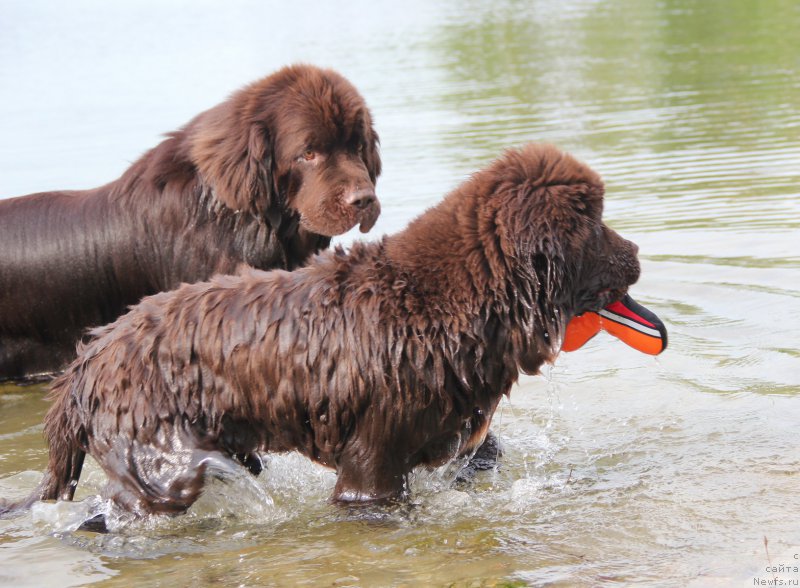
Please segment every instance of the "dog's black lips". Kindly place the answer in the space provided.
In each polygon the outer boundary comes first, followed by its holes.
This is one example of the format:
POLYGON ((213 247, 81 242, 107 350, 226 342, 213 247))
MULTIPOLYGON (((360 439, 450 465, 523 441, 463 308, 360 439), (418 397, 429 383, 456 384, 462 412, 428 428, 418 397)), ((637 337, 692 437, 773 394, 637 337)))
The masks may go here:
POLYGON ((574 316, 578 316, 587 312, 598 312, 610 304, 622 299, 628 291, 628 287, 618 288, 612 288, 603 288, 593 293, 590 293, 585 291, 580 294, 575 309, 574 316))

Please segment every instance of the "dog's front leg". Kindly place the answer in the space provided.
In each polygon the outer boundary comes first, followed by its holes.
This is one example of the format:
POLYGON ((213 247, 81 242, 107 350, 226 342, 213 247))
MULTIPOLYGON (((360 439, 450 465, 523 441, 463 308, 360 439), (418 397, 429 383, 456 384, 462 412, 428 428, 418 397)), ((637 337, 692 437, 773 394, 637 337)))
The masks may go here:
POLYGON ((349 452, 340 458, 337 467, 337 481, 332 498, 334 502, 351 503, 378 502, 402 499, 408 494, 408 468, 402 466, 396 459, 386 456, 386 452, 377 451, 373 450, 366 454, 359 454, 355 452, 349 452))
POLYGON ((504 454, 499 440, 492 431, 487 431, 485 438, 481 444, 470 458, 468 462, 458 473, 456 480, 460 483, 467 483, 472 482, 479 471, 491 470, 497 468, 499 464, 499 458, 504 454))
POLYGON ((463 468, 458 477, 463 481, 473 478, 477 471, 494 469, 498 465, 498 461, 503 452, 499 440, 493 432, 489 430, 494 412, 499 401, 499 397, 481 407, 475 407, 470 423, 471 429, 471 435, 464 450, 461 455, 471 455, 468 464, 463 468))

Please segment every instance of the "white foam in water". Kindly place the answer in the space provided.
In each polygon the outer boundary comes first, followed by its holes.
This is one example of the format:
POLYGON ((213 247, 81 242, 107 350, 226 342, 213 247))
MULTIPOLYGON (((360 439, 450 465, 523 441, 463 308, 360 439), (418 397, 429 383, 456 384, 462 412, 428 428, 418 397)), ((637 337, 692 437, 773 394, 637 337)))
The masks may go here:
POLYGON ((517 511, 523 511, 533 508, 539 508, 535 505, 543 500, 548 500, 547 495, 563 493, 569 489, 569 481, 571 474, 558 474, 545 476, 528 476, 515 480, 508 491, 509 504, 511 509, 517 511))
POLYGON ((419 467, 412 472, 409 478, 411 489, 413 493, 423 493, 440 492, 445 491, 451 488, 461 470, 469 461, 468 457, 455 458, 446 464, 438 468, 430 469, 423 467, 419 467))
POLYGON ((297 503, 326 501, 331 496, 336 480, 336 475, 334 471, 314 463, 307 458, 295 452, 284 454, 271 454, 264 457, 265 463, 265 468, 259 479, 263 481, 267 489, 276 500, 290 508, 297 503))
POLYGON ((277 515, 274 501, 262 482, 235 462, 218 456, 205 458, 204 462, 207 466, 206 482, 202 495, 190 510, 190 514, 200 518, 225 516, 264 522, 273 520, 277 515))
POLYGON ((108 514, 110 510, 110 503, 96 496, 80 501, 35 502, 31 508, 31 519, 34 524, 45 526, 52 532, 63 533, 76 531, 85 521, 99 514, 108 514))
POLYGON ((433 493, 427 500, 428 505, 435 509, 441 509, 448 512, 452 509, 462 509, 471 505, 473 501, 472 497, 468 492, 452 489, 433 493))
POLYGON ((513 481, 509 494, 510 501, 516 506, 525 508, 533 502, 539 500, 541 491, 544 487, 544 483, 542 479, 534 477, 527 477, 513 481))

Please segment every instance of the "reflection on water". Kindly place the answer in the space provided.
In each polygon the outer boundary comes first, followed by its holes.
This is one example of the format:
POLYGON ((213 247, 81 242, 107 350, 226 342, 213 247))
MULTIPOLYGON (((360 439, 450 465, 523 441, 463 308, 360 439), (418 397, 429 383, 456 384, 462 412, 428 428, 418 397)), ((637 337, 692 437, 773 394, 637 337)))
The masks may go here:
MULTIPOLYGON (((800 549, 800 436, 800 281, 800 65, 795 48, 800 9, 794 1, 576 1, 406 3, 378 8, 363 1, 341 9, 303 1, 280 7, 242 1, 214 14, 211 4, 113 6, 82 0, 79 11, 40 4, 0 8, 0 126, 0 196, 47 189, 87 187, 109 181, 163 133, 182 124, 238 86, 291 61, 306 60, 338 68, 355 82, 371 105, 382 140, 385 171, 378 185, 385 211, 374 232, 395 231, 507 146, 534 139, 556 143, 589 162, 607 180, 607 221, 640 244, 644 275, 633 293, 668 322, 671 347, 655 361, 601 335, 579 352, 563 355, 545 377, 524 378, 496 415, 494 427, 506 444, 502 467, 465 486, 453 485, 450 472, 418 473, 410 506, 351 512, 327 504, 333 475, 295 456, 273 457, 263 479, 223 477, 185 518, 124 527, 106 537, 70 532, 71 517, 94 504, 104 477, 91 463, 78 491, 83 505, 43 505, 19 519, 0 520, 0 585, 158 584, 239 585, 436 585, 455 583, 542 585, 732 585, 767 576, 766 536, 772 562, 788 564, 800 549)), ((46 405, 38 389, 0 388, 0 496, 21 496, 35 485, 46 460, 40 424, 46 405)))

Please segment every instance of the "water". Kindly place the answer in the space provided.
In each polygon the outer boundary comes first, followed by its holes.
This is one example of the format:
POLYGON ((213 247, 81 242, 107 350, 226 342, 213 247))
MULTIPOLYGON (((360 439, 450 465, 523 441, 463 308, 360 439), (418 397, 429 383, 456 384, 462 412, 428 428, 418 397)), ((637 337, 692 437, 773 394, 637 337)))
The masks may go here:
MULTIPOLYGON (((563 355, 544 377, 524 378, 500 408, 494 426, 506 448, 501 468, 466 486, 453 485, 451 472, 418 473, 410 505, 390 509, 343 509, 327 504, 334 476, 296 456, 271 457, 267 476, 254 483, 246 477, 227 476, 183 518, 125 525, 105 537, 73 531, 76 516, 95 508, 103 474, 90 463, 74 505, 40 505, 22 518, 0 521, 0 586, 136 585, 251 586, 549 585, 748 586, 772 576, 767 566, 800 565, 800 273, 800 68, 796 40, 800 11, 795 1, 599 1, 350 3, 344 8, 304 1, 272 6, 255 2, 193 2, 109 4, 85 0, 67 4, 34 2, 0 6, 0 196, 98 185, 112 179, 167 132, 245 83, 292 61, 308 61, 337 68, 359 87, 374 112, 386 170, 378 185, 384 212, 372 235, 395 231, 507 146, 534 139, 556 143, 590 163, 607 181, 606 220, 640 245, 643 275, 633 294, 666 320, 671 347, 654 361, 601 334, 578 352, 563 355)), ((39 426, 46 407, 40 388, 0 387, 0 496, 21 496, 36 484, 47 459, 39 426)), ((783 570, 778 578, 797 583, 800 574, 783 570)))

